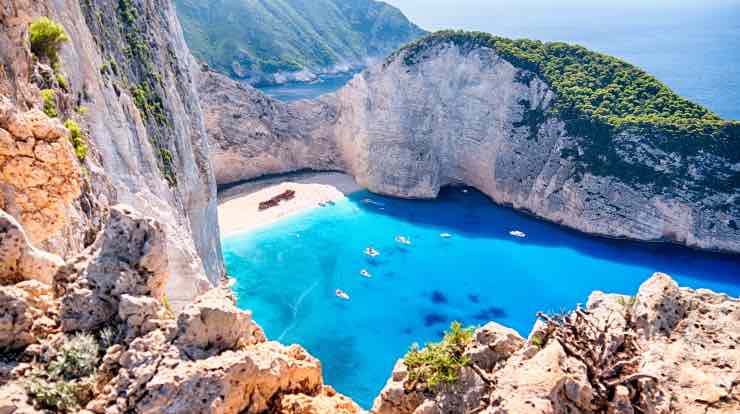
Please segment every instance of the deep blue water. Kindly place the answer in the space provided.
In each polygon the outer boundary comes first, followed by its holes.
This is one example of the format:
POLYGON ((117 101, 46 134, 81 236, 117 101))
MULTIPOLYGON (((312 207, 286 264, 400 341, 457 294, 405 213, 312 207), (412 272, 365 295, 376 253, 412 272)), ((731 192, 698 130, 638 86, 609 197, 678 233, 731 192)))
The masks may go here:
MULTIPOLYGON (((547 41, 563 41, 580 44, 595 50, 619 57, 646 70, 665 83, 679 94, 706 106, 726 119, 740 119, 740 0, 618 0, 587 1, 583 0, 567 0, 554 2, 549 0, 392 0, 388 2, 401 8, 411 20, 428 30, 453 29, 478 30, 513 38, 525 37, 547 41)), ((267 88, 265 92, 283 100, 311 98, 339 89, 351 77, 347 76, 312 85, 298 84, 267 88)))
POLYGON ((285 102, 290 102, 303 99, 313 99, 325 94, 333 92, 345 85, 357 72, 323 76, 316 82, 310 83, 293 82, 284 84, 258 87, 264 93, 272 97, 285 102))
POLYGON ((414 342, 436 340, 453 319, 472 326, 494 320, 528 335, 537 311, 559 311, 585 302, 593 289, 634 295, 640 284, 657 270, 670 274, 683 286, 708 288, 740 297, 740 257, 711 255, 669 245, 638 243, 592 238, 494 205, 486 197, 472 189, 448 188, 434 201, 416 201, 392 199, 360 192, 334 206, 316 209, 254 232, 233 236, 224 240, 224 254, 229 273, 236 278, 235 291, 241 308, 250 309, 271 339, 301 344, 322 361, 327 382, 368 408, 384 384, 394 364, 414 342), (369 260, 362 252, 370 244, 382 253, 377 260, 369 260), (405 249, 393 240, 397 234, 409 236, 413 244, 405 249), (347 291, 352 300, 344 302, 334 295, 337 288, 347 291), (522 230, 529 235, 522 240, 509 236, 510 230, 522 230), (359 273, 364 267, 372 273, 372 279, 363 278, 359 273), (454 235, 448 240, 438 236, 445 231, 454 235), (373 199, 372 205, 361 202, 365 198, 373 199))

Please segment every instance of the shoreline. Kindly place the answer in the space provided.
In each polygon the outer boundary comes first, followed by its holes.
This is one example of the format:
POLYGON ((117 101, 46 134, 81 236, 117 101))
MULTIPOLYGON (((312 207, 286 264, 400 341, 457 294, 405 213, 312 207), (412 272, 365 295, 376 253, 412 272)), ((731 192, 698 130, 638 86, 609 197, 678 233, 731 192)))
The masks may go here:
POLYGON ((352 177, 344 173, 332 172, 300 172, 265 178, 234 185, 218 192, 218 214, 220 226, 220 235, 222 239, 236 234, 248 232, 259 228, 273 224, 285 218, 319 207, 319 203, 331 201, 335 202, 345 199, 348 195, 365 189, 355 183, 352 177), (282 202, 275 207, 259 211, 259 204, 289 190, 295 191, 295 198, 282 202))

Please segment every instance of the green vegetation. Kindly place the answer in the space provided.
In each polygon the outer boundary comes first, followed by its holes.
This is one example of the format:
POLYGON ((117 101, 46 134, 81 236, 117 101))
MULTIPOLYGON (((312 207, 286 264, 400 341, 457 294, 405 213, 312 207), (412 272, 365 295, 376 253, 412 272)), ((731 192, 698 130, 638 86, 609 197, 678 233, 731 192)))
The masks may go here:
POLYGON ((37 58, 46 57, 54 68, 59 61, 58 52, 60 45, 70 40, 62 26, 46 17, 40 17, 32 22, 29 29, 30 33, 31 51, 37 58))
POLYGON ((87 155, 88 149, 86 141, 87 141, 80 127, 77 122, 72 119, 68 119, 64 125, 70 132, 70 140, 74 148, 76 155, 80 161, 84 161, 87 155))
POLYGON ((434 388, 442 384, 450 384, 456 382, 459 376, 460 370, 470 364, 470 359, 464 355, 466 347, 473 339, 473 328, 463 328, 459 322, 453 322, 449 330, 445 334, 441 342, 427 344, 425 348, 419 349, 418 345, 414 344, 409 352, 404 356, 404 362, 409 371, 409 381, 413 384, 421 383, 429 389, 434 388))
POLYGON ((69 91, 69 85, 67 80, 64 74, 58 72, 55 76, 57 82, 60 87, 65 91, 69 91))
POLYGON ((99 356, 100 348, 94 337, 87 334, 79 334, 66 340, 57 354, 48 364, 45 369, 37 368, 32 372, 26 385, 30 396, 39 403, 42 407, 60 412, 75 412, 91 398, 96 370, 100 360, 99 356))
POLYGON ((167 123, 163 108, 161 98, 156 94, 150 88, 146 83, 143 83, 132 87, 131 92, 134 99, 134 103, 143 115, 148 118, 153 117, 158 123, 163 124, 167 123))
POLYGON ((216 2, 209 0, 176 0, 177 9, 188 44, 196 57, 216 70, 236 78, 244 78, 256 73, 294 72, 304 69, 317 70, 345 62, 363 62, 367 56, 383 56, 395 48, 426 33, 413 24, 397 9, 384 3, 371 0, 257 0, 253 1, 227 0, 216 2))
MULTIPOLYGON (((624 182, 652 185, 659 191, 670 191, 686 178, 688 172, 683 170, 660 173, 642 164, 628 163, 618 152, 619 147, 615 139, 620 134, 649 137, 652 144, 664 151, 684 156, 697 156, 701 154, 714 154, 735 162, 740 162, 740 123, 723 120, 707 109, 677 95, 665 85, 644 71, 617 58, 591 51, 580 46, 557 42, 549 43, 526 39, 512 40, 478 32, 442 31, 406 46, 392 55, 388 61, 402 54, 407 65, 411 66, 424 58, 424 53, 429 47, 444 43, 453 43, 465 52, 481 47, 490 47, 520 71, 515 81, 527 84, 532 81, 534 74, 545 81, 557 95, 555 102, 547 111, 529 111, 517 126, 529 126, 531 138, 536 139, 539 128, 548 116, 555 116, 564 121, 569 134, 580 139, 582 153, 568 150, 562 155, 578 161, 577 180, 585 171, 596 175, 620 177, 624 182)), ((702 177, 692 188, 698 195, 707 190, 729 191, 740 186, 740 174, 702 177)))
POLYGON ((43 112, 51 118, 55 118, 59 115, 56 104, 56 92, 52 89, 45 89, 40 91, 41 96, 43 100, 43 112))

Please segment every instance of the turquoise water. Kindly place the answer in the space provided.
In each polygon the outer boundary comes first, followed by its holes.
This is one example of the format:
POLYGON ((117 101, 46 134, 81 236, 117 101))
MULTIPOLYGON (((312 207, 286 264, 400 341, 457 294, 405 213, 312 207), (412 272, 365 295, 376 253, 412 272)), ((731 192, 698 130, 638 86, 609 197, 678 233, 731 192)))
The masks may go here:
POLYGON ((303 99, 313 99, 325 94, 333 92, 345 85, 357 72, 323 76, 318 81, 310 83, 293 82, 279 85, 263 86, 259 87, 260 90, 269 96, 285 102, 290 102, 303 99))
POLYGON ((333 206, 316 209, 267 228, 224 239, 224 254, 229 273, 236 278, 235 291, 241 308, 251 309, 270 339, 300 343, 322 361, 327 382, 368 408, 384 384, 394 364, 414 342, 436 340, 453 319, 474 326, 494 319, 527 335, 538 311, 559 311, 585 302, 591 290, 634 294, 641 283, 655 271, 668 272, 684 286, 708 288, 740 297, 740 257, 705 254, 674 246, 606 240, 584 236, 492 204, 485 196, 471 189, 448 188, 434 201, 397 200, 360 192, 333 206), (369 244, 382 253, 375 261, 362 253, 369 244), (407 235, 414 244, 404 249, 394 239, 396 235, 407 235), (345 302, 334 295, 337 288, 346 291, 352 298, 345 302), (523 230, 528 236, 522 240, 508 235, 511 230, 523 230), (370 280, 359 275, 363 268, 373 274, 370 280), (449 240, 439 237, 444 231, 453 235, 449 240), (370 205, 362 202, 365 197, 374 200, 370 205))

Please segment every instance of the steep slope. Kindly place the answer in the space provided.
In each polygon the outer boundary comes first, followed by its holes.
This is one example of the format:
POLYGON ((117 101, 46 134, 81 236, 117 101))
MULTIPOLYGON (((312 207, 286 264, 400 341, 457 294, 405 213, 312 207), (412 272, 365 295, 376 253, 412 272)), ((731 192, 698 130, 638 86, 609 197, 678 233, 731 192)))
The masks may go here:
MULTIPOLYGON (((214 161, 225 173, 217 174, 218 184, 257 177, 263 163, 269 164, 266 174, 319 166, 348 172, 371 191, 402 197, 435 197, 442 186, 463 183, 480 189, 495 201, 590 234, 650 241, 668 241, 711 250, 740 252, 740 123, 723 121, 705 109, 679 97, 649 75, 621 61, 574 46, 502 39, 479 33, 440 32, 402 49, 383 62, 355 77, 345 88, 316 102, 302 102, 285 105, 257 95, 264 104, 245 113, 240 106, 228 106, 230 96, 216 99, 204 91, 204 106, 210 130, 216 131, 214 161), (280 149, 268 159, 258 149, 267 142, 279 143, 280 149), (260 129, 239 128, 252 120, 266 126, 260 129), (281 113, 279 122, 270 121, 275 113, 281 113), (311 141, 321 143, 312 151, 311 141)), ((257 92, 233 89, 237 97, 257 92)))
MULTIPOLYGON (((120 202, 131 205, 162 222, 168 237, 169 270, 173 274, 168 291, 171 301, 178 305, 184 304, 220 278, 223 272, 217 224, 214 181, 208 157, 208 147, 199 103, 192 79, 193 59, 185 44, 173 5, 167 0, 145 1, 132 0, 48 1, 10 0, 0 10, 0 63, 3 69, 0 79, 0 92, 19 113, 32 108, 42 109, 48 115, 68 123, 84 180, 81 197, 66 209, 65 226, 34 240, 53 252, 67 256, 75 254, 92 243, 105 218, 108 206, 120 202), (29 24, 40 16, 48 16, 65 30, 68 40, 59 44, 58 61, 40 54, 32 55, 29 40, 29 24)), ((5 194, 6 200, 22 204, 29 194, 16 188, 5 194)), ((25 227, 29 221, 17 216, 25 227)))
POLYGON ((368 59, 382 57, 399 46, 422 36, 425 32, 413 24, 397 9, 383 2, 372 0, 216 0, 176 0, 177 9, 183 24, 187 41, 196 57, 220 72, 238 79, 245 79, 252 83, 280 83, 290 80, 311 80, 321 73, 343 71, 364 65, 368 59))

